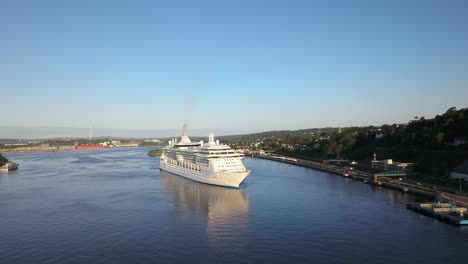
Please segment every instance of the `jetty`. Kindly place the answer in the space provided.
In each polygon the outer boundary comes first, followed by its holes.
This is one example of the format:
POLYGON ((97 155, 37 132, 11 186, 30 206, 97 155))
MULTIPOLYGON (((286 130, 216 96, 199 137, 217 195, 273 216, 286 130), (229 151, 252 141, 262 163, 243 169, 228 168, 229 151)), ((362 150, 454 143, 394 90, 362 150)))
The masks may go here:
POLYGON ((329 164, 308 160, 277 155, 251 155, 254 157, 276 161, 292 164, 313 169, 331 173, 336 175, 349 177, 355 179, 364 181, 365 180, 369 180, 372 178, 372 174, 360 171, 352 170, 347 170, 341 167, 329 164))
POLYGON ((433 203, 411 203, 407 204, 407 208, 411 210, 433 218, 457 226, 468 225, 468 216, 466 207, 458 207, 454 200, 450 200, 447 202, 442 202, 442 197, 438 195, 433 203))

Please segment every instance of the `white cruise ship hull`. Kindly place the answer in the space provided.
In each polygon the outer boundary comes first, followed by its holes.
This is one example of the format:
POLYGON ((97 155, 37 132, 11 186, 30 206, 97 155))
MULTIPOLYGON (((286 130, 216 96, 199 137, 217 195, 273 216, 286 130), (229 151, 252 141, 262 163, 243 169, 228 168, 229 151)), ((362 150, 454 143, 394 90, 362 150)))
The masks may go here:
POLYGON ((249 170, 241 171, 211 171, 202 169, 201 171, 193 170, 186 168, 173 164, 168 163, 162 160, 161 159, 160 165, 160 169, 198 182, 214 185, 227 187, 234 188, 239 188, 240 183, 247 177, 250 172, 249 170))

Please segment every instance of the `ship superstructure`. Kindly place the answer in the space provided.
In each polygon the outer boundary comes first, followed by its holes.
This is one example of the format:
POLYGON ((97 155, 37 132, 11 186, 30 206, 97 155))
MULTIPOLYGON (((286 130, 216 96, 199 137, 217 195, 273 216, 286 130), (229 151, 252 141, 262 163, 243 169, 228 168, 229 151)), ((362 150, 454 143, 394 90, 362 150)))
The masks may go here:
POLYGON ((198 142, 192 142, 184 132, 179 142, 175 139, 169 141, 169 145, 164 148, 160 161, 160 166, 161 170, 167 171, 177 175, 191 179, 198 182, 235 188, 239 188, 240 184, 250 172, 244 166, 242 162, 243 155, 232 149, 229 146, 219 143, 219 140, 214 141, 214 135, 210 132, 207 144, 202 141, 198 142))

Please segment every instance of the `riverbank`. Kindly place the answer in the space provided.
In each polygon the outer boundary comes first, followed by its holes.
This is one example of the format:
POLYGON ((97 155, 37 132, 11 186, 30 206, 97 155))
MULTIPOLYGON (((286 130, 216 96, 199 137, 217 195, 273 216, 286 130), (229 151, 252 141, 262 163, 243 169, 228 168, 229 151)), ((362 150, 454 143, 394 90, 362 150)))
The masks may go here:
MULTIPOLYGON (((47 152, 60 152, 69 151, 73 150, 73 146, 62 146, 58 147, 24 147, 16 148, 4 149, 0 149, 0 153, 26 153, 47 152)), ((115 148, 136 148, 140 146, 136 145, 118 145, 116 146, 111 147, 108 149, 115 148)))
POLYGON ((69 151, 73 149, 73 147, 71 146, 68 146, 64 147, 24 147, 8 149, 0 149, 0 153, 25 153, 44 152, 58 152, 69 151))
POLYGON ((148 156, 152 157, 161 156, 163 152, 163 151, 158 149, 156 150, 151 150, 148 152, 148 156))
POLYGON ((429 188, 404 182, 381 177, 375 180, 374 175, 366 172, 355 170, 347 170, 341 167, 333 165, 318 162, 280 155, 252 155, 252 157, 260 158, 274 161, 281 162, 314 169, 345 177, 351 178, 356 180, 365 181, 370 184, 384 187, 400 191, 409 193, 429 199, 433 199, 438 195, 447 200, 452 199, 458 204, 468 208, 468 197, 456 194, 434 190, 429 188))
POLYGON ((1 154, 0 155, 0 171, 9 171, 18 169, 18 164, 10 161, 1 154))

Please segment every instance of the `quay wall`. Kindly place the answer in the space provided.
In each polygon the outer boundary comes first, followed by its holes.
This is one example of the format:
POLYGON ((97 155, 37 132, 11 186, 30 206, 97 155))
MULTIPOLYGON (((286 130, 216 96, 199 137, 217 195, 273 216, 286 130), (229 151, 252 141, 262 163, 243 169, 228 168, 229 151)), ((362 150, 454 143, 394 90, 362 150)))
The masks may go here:
POLYGON ((405 183, 397 183, 381 177, 378 182, 374 182, 372 174, 366 172, 355 170, 346 170, 341 167, 333 165, 291 157, 275 155, 276 156, 260 155, 252 155, 252 157, 286 163, 309 168, 322 171, 341 176, 344 176, 344 173, 347 173, 349 178, 365 181, 366 179, 371 184, 380 186, 408 193, 428 199, 434 199, 437 195, 441 195, 443 198, 455 200, 456 203, 466 207, 468 207, 468 197, 464 196, 446 193, 434 190, 421 186, 405 183))

